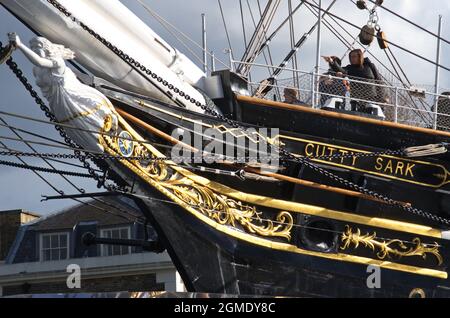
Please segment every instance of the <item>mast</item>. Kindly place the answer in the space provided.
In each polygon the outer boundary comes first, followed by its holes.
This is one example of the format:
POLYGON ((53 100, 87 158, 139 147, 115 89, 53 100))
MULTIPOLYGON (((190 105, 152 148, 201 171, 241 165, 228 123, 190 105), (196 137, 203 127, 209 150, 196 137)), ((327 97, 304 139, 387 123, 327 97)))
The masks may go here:
MULTIPOLYGON (((299 39, 294 47, 288 54, 284 59, 283 61, 275 71, 273 75, 275 77, 276 77, 284 70, 281 68, 284 68, 294 55, 299 49, 306 41, 316 29, 319 25, 319 21, 312 26, 310 30, 306 33, 299 39)), ((333 7, 337 0, 333 0, 332 2, 325 11, 322 10, 323 14, 321 15, 322 17, 326 15, 329 10, 333 7)))
MULTIPOLYGON (((252 63, 258 57, 259 49, 265 40, 265 36, 270 26, 274 16, 282 0, 269 0, 259 22, 251 39, 249 42, 245 52, 241 59, 242 62, 247 63, 252 63)), ((244 76, 247 76, 250 70, 250 65, 246 64, 240 64, 237 69, 237 73, 238 73, 244 76)))
MULTIPOLYGON (((320 68, 321 43, 321 37, 322 15, 322 2, 323 1, 319 0, 318 5, 319 7, 317 27, 317 38, 316 55, 315 74, 319 74, 320 68)), ((318 81, 317 81, 315 76, 313 74, 312 79, 312 83, 313 87, 312 92, 312 108, 315 108, 316 104, 316 97, 314 93, 316 90, 316 86, 318 85, 318 81)))
POLYGON ((207 40, 206 21, 206 17, 205 13, 203 13, 201 14, 202 22, 202 38, 203 58, 203 70, 206 75, 208 72, 207 52, 207 40))
POLYGON ((436 60, 435 81, 435 99, 434 108, 433 125, 433 129, 437 129, 437 119, 438 109, 439 95, 438 97, 439 91, 440 70, 439 63, 440 65, 441 46, 441 42, 442 20, 442 15, 439 15, 438 29, 437 46, 436 60))

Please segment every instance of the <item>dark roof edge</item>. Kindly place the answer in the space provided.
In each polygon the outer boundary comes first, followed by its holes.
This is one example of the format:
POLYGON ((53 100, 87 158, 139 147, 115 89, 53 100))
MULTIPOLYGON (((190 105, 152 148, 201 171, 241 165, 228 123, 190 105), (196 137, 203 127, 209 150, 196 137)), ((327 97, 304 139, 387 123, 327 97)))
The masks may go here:
POLYGON ((12 245, 9 250, 5 260, 6 265, 7 264, 11 264, 13 263, 16 256, 18 250, 21 244, 26 232, 27 231, 29 226, 28 224, 25 224, 20 226, 18 232, 12 245))

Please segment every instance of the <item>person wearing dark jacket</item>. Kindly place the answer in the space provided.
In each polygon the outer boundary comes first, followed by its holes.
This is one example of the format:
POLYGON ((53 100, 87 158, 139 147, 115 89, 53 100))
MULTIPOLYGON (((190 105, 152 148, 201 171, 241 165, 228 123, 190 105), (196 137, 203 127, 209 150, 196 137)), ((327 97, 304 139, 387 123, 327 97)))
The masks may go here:
MULTIPOLYGON (((340 72, 354 80, 368 82, 367 84, 356 82, 351 82, 351 98, 372 102, 385 102, 384 89, 381 87, 373 85, 375 83, 382 84, 382 79, 375 65, 369 59, 364 57, 364 53, 359 49, 351 51, 349 55, 350 64, 344 67, 340 66, 338 62, 332 57, 323 57, 328 62, 331 69, 336 72, 340 72)), ((352 101, 352 110, 362 110, 365 108, 362 102, 352 101)))
MULTIPOLYGON (((330 68, 327 72, 323 74, 319 80, 320 104, 323 107, 330 98, 340 96, 345 97, 346 93, 348 89, 348 81, 343 79, 341 80, 336 77, 343 77, 343 72, 337 72, 337 73, 330 68)), ((340 66, 342 61, 337 57, 333 56, 332 58, 335 63, 340 66)))

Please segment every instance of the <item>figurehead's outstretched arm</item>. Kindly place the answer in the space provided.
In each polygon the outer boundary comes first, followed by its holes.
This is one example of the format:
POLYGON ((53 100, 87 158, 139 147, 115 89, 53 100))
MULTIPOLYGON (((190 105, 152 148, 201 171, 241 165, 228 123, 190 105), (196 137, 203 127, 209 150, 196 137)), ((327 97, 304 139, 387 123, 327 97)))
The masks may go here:
POLYGON ((61 66, 56 61, 45 58, 40 56, 36 53, 23 44, 19 36, 15 33, 9 33, 8 35, 10 43, 14 48, 19 49, 23 52, 23 53, 30 61, 32 63, 36 66, 44 68, 60 68, 61 66))

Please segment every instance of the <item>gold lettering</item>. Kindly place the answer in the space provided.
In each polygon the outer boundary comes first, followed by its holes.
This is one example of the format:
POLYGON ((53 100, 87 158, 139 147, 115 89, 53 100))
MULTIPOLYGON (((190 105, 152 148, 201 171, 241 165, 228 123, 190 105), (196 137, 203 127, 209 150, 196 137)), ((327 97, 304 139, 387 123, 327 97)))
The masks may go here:
POLYGON ((407 163, 406 171, 405 172, 405 176, 408 176, 408 173, 413 179, 414 177, 414 175, 412 170, 415 166, 417 164, 407 163))
MULTIPOLYGON (((337 150, 336 148, 328 147, 329 152, 329 156, 333 156, 335 150, 337 150)), ((329 158, 329 161, 332 161, 332 158, 329 158)))
POLYGON ((376 159, 376 163, 375 168, 377 171, 381 171, 383 167, 383 158, 379 157, 376 159))
MULTIPOLYGON (((417 165, 416 164, 390 160, 382 157, 377 157, 376 162, 374 167, 376 171, 388 174, 414 178, 413 168, 417 165)), ((342 156, 340 159, 340 164, 345 164, 345 159, 347 159, 343 157, 349 154, 353 154, 354 153, 343 149, 311 143, 307 143, 305 147, 305 155, 309 157, 314 156, 321 157, 328 156, 332 156, 338 152, 342 156)), ((352 166, 356 165, 358 157, 356 156, 352 156, 352 166)), ((333 158, 329 158, 329 161, 333 161, 333 158)))
MULTIPOLYGON (((348 151, 340 149, 339 152, 344 156, 349 153, 348 151)), ((341 157, 341 164, 343 164, 345 158, 343 157, 341 157)))
POLYGON ((312 143, 308 144, 307 144, 305 148, 305 152, 306 156, 311 157, 309 156, 313 156, 314 146, 314 144, 310 144, 312 143), (310 153, 309 148, 313 148, 312 149, 310 153))
POLYGON ((399 175, 403 176, 403 173, 404 163, 400 161, 398 163, 397 161, 396 171, 395 169, 395 174, 398 174, 396 175, 401 174, 399 175))
POLYGON ((388 170, 390 170, 390 174, 393 174, 393 164, 391 160, 389 160, 387 165, 386 166, 384 170, 385 174, 388 170))

